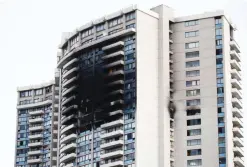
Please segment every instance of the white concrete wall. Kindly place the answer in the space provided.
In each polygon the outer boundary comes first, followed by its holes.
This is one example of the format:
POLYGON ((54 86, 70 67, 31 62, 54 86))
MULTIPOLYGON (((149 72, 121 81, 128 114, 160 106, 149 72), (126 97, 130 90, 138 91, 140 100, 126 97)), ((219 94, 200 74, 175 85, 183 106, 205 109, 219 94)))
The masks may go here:
POLYGON ((174 66, 174 75, 175 89, 174 98, 177 109, 175 116, 175 166, 178 167, 187 166, 187 160, 201 158, 203 166, 207 166, 214 167, 219 166, 218 157, 218 134, 217 111, 217 99, 216 64, 215 31, 215 25, 214 18, 209 18, 200 20, 200 24, 195 26, 187 27, 184 26, 184 22, 174 24, 174 32, 173 37, 174 41, 173 48, 174 56, 173 54, 174 66), (187 120, 193 118, 193 116, 187 117, 186 114, 186 99, 201 99, 201 116, 194 116, 194 118, 201 118, 201 125, 187 127, 187 120), (201 127, 202 134, 201 136, 187 137, 187 129, 196 129, 201 127), (187 150, 201 147, 202 151, 202 156, 187 156, 187 150), (197 58, 185 59, 185 51, 198 51, 199 50, 201 55, 197 58), (186 90, 192 89, 197 88, 201 90, 201 94, 198 96, 186 97, 186 90), (185 68, 185 61, 200 60, 200 67, 185 68), (187 139, 198 139, 201 138, 202 146, 187 146, 187 139), (200 80, 200 86, 186 88, 186 81, 198 79, 200 80), (200 76, 196 77, 186 77, 186 70, 196 70, 196 69, 200 70, 200 76), (190 42, 195 42, 199 40, 199 48, 191 49, 185 49, 185 43, 190 42), (195 30, 199 30, 199 36, 195 37, 185 38, 185 32, 192 31, 195 30))
POLYGON ((158 86, 159 92, 158 99, 159 105, 158 103, 159 110, 158 114, 159 120, 159 167, 163 167, 170 166, 170 116, 168 108, 168 106, 170 95, 170 65, 169 61, 170 57, 169 50, 170 43, 169 42, 169 20, 173 19, 173 13, 172 9, 166 6, 162 5, 159 6, 154 8, 150 10, 152 10, 158 13, 159 13, 159 35, 158 40, 159 44, 158 67, 158 86))
POLYGON ((158 68, 157 70, 158 62, 158 19, 151 16, 141 11, 137 10, 136 14, 137 18, 136 26, 137 34, 137 44, 136 48, 137 56, 136 62, 137 68, 137 100, 136 123, 136 167, 158 167, 158 154, 159 156, 158 147, 158 95, 158 68))

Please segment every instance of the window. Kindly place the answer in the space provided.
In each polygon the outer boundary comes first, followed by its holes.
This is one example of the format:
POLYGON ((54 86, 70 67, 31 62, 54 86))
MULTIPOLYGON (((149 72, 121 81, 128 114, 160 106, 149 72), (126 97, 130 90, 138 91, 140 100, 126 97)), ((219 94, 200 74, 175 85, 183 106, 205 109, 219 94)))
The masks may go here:
POLYGON ((224 98, 223 97, 219 97, 217 100, 218 104, 220 104, 224 103, 224 98))
POLYGON ((222 35, 222 29, 216 29, 216 35, 222 35))
POLYGON ((223 74, 223 68, 217 68, 217 74, 223 74))
POLYGON ((216 18, 215 20, 215 24, 222 24, 222 19, 220 18, 216 18))
POLYGON ((187 150, 187 156, 192 156, 201 155, 201 149, 194 149, 190 150, 187 150))
POLYGON ((226 164, 226 158, 219 158, 219 164, 226 164))
POLYGON ((190 146, 201 145, 201 139, 194 139, 190 140, 187 140, 187 146, 190 146))
POLYGON ((42 95, 43 93, 43 89, 36 89, 35 91, 35 95, 42 95))
POLYGON ((188 160, 187 162, 187 166, 190 167, 200 167, 202 164, 202 160, 200 159, 195 159, 193 160, 188 160))
POLYGON ((114 30, 109 32, 108 34, 110 35, 118 32, 122 30, 122 28, 118 29, 114 29, 114 30))
POLYGON ((216 61, 217 66, 218 65, 222 65, 223 63, 223 59, 221 58, 217 58, 216 61))
POLYGON ((27 90, 29 91, 24 91, 20 92, 20 97, 28 97, 32 96, 32 90, 27 90))
POLYGON ((199 42, 192 42, 190 43, 186 43, 185 46, 186 49, 198 48, 199 46, 199 42))
POLYGON ((223 113, 224 112, 224 108, 220 107, 218 109, 218 113, 223 113))
POLYGON ((195 99, 193 100, 187 100, 186 102, 187 106, 193 106, 200 105, 200 99, 195 99))
POLYGON ((126 64, 124 68, 124 70, 128 70, 136 68, 135 67, 135 62, 127 64, 126 64))
POLYGON ((135 133, 130 133, 125 135, 125 140, 128 140, 136 138, 135 137, 135 133))
POLYGON ((224 88, 222 87, 218 87, 217 90, 217 94, 225 93, 224 92, 224 88))
POLYGON ((223 54, 222 49, 216 49, 216 55, 222 55, 223 54))
POLYGON ((125 154, 124 160, 126 161, 130 160, 135 159, 135 153, 131 153, 126 155, 125 154))
POLYGON ((218 117, 218 123, 224 123, 224 118, 222 117, 218 117))
POLYGON ((201 135, 201 129, 194 129, 190 130, 187 130, 187 136, 194 136, 201 135))
POLYGON ((220 40, 216 40, 216 46, 222 45, 222 39, 218 39, 220 40))
POLYGON ((185 22, 185 26, 187 27, 190 26, 194 26, 199 24, 199 20, 191 20, 193 21, 189 21, 185 22))
POLYGON ((186 96, 195 96, 200 95, 200 89, 196 89, 194 90, 187 90, 186 92, 186 96))
POLYGON ((17 157, 16 162, 20 162, 25 161, 25 157, 17 157))
POLYGON ((185 111, 187 112, 187 116, 200 115, 201 114, 201 110, 199 109, 193 109, 185 111))
POLYGON ((130 143, 128 144, 127 144, 124 146, 124 150, 128 150, 136 148, 135 147, 135 143, 130 143))
POLYGON ((194 51, 196 52, 187 52, 186 54, 186 58, 190 58, 199 57, 199 51, 194 51))
POLYGON ((187 126, 201 125, 201 119, 190 119, 192 120, 187 120, 187 126))
POLYGON ((89 28, 91 29, 88 29, 82 32, 82 38, 84 38, 92 34, 93 34, 93 28, 89 28))
POLYGON ((190 81, 186 81, 186 87, 196 86, 200 85, 200 80, 194 80, 190 81))
POLYGON ((135 28, 135 24, 129 24, 131 25, 127 25, 126 28, 127 29, 131 28, 135 28))
POLYGON ((224 134, 225 132, 225 128, 223 127, 219 127, 218 130, 219 135, 220 134, 224 134))
POLYGON ((218 139, 218 143, 221 144, 225 143, 225 138, 223 137, 219 137, 218 139))
POLYGON ((135 13, 133 12, 131 13, 126 14, 126 21, 128 21, 134 19, 135 19, 135 13))
POLYGON ((124 49, 124 51, 134 50, 133 49, 135 48, 135 44, 129 44, 131 45, 126 45, 124 49))
POLYGON ((116 18, 112 20, 110 20, 108 24, 109 24, 109 28, 113 27, 122 23, 122 17, 118 17, 120 18, 116 18))
POLYGON ((104 24, 100 24, 96 26, 96 31, 98 32, 104 30, 104 25, 106 24, 102 23, 104 24))
POLYGON ((217 78, 217 84, 223 84, 224 82, 223 78, 217 78))
POLYGON ((135 57, 135 53, 133 53, 125 55, 125 60, 128 60, 136 58, 135 57))
POLYGON ((199 35, 199 31, 191 31, 189 32, 185 32, 185 38, 191 37, 195 37, 199 35))
POLYGON ((45 90, 46 93, 51 93, 52 87, 46 87, 45 90))
POLYGON ((226 147, 219 147, 219 154, 223 154, 226 153, 225 148, 226 147))
POLYGON ((79 42, 79 36, 78 35, 74 37, 70 40, 70 42, 71 46, 72 46, 78 42, 79 42))
POLYGON ((186 68, 195 67, 201 66, 200 65, 200 61, 198 60, 194 61, 192 61, 186 62, 186 68))
POLYGON ((200 71, 199 70, 196 70, 192 71, 186 71, 186 77, 192 77, 199 76, 200 75, 200 71))
POLYGON ((135 128, 135 122, 131 123, 129 123, 124 125, 124 130, 133 129, 135 128))

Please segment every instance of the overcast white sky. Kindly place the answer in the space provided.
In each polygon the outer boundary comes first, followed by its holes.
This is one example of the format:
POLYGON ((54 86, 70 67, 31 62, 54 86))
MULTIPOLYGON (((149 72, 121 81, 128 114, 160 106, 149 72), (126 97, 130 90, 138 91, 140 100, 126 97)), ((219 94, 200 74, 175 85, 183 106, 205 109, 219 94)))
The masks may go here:
MULTIPOLYGON (((1 108, 0 133, 0 140, 1 146, 0 157, 1 167, 13 167, 14 163, 15 134, 16 126, 16 87, 32 84, 35 84, 53 79, 54 74, 54 70, 56 66, 56 56, 57 48, 61 40, 61 36, 62 32, 69 32, 91 20, 116 11, 132 4, 137 4, 146 9, 156 6, 163 3, 175 9, 176 16, 186 15, 219 9, 225 9, 231 14, 232 20, 236 23, 241 34, 237 36, 237 40, 242 48, 242 57, 243 63, 247 62, 246 56, 247 32, 247 3, 242 0, 151 0, 90 0, 21 0, 0 0, 0 78, 0 86, 1 90, 0 99, 1 108)), ((247 97, 244 102, 247 103, 247 97)), ((247 85, 246 81, 243 85, 247 85)))

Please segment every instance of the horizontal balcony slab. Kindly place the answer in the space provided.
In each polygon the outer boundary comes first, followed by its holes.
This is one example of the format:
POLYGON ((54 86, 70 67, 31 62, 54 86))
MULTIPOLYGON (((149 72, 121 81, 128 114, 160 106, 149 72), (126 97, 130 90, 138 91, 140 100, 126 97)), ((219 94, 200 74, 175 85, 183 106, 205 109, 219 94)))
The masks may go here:
POLYGON ((231 72, 232 78, 239 80, 241 80, 241 75, 236 69, 232 69, 231 72))
POLYGON ((243 123, 239 118, 235 117, 233 117, 233 126, 236 127, 243 128, 243 123))
POLYGON ((124 134, 123 130, 119 130, 115 131, 107 133, 101 135, 101 139, 114 138, 112 137, 122 136, 124 134))
POLYGON ((124 65, 124 61, 123 60, 120 60, 113 62, 104 66, 104 68, 107 68, 105 69, 110 68, 117 66, 124 65))
POLYGON ((74 73, 78 71, 80 69, 77 67, 75 67, 69 70, 63 74, 62 75, 62 79, 69 79, 73 77, 74 75, 75 77, 74 73))
POLYGON ((37 111, 33 111, 29 112, 29 115, 32 116, 36 115, 40 115, 44 114, 44 111, 43 110, 39 110, 37 111))
POLYGON ((69 93, 73 91, 77 88, 77 86, 73 86, 70 88, 65 90, 62 94, 63 97, 67 95, 69 93))
POLYGON ((73 105, 68 107, 63 107, 62 112, 63 115, 68 113, 69 112, 74 109, 78 109, 78 106, 77 105, 73 105))
POLYGON ((242 93, 240 92, 241 91, 236 88, 232 88, 232 92, 231 90, 232 94, 232 96, 239 99, 242 99, 242 93))
POLYGON ((17 109, 25 109, 37 107, 43 106, 47 105, 52 104, 52 100, 45 100, 45 101, 33 103, 28 104, 20 105, 17 106, 17 109))
POLYGON ((120 48, 124 46, 124 42, 122 41, 118 41, 118 42, 108 45, 102 48, 103 51, 107 51, 113 49, 120 48))
POLYGON ((76 143, 72 143, 70 144, 69 144, 60 148, 60 154, 65 153, 71 152, 72 151, 76 149, 76 143))
POLYGON ((101 58, 103 59, 108 59, 117 57, 122 56, 124 56, 124 51, 117 51, 117 52, 109 54, 106 55, 101 58))
POLYGON ((42 118, 36 118, 34 119, 29 119, 29 123, 40 123, 44 121, 44 119, 42 118))
POLYGON ((63 83, 62 82, 62 86, 63 88, 67 88, 71 87, 71 86, 78 78, 78 76, 74 76, 76 77, 72 77, 71 79, 67 80, 63 83))
POLYGON ((238 167, 245 167, 244 162, 244 160, 239 157, 234 157, 234 162, 237 166, 238 164, 238 167))
POLYGON ((243 118, 243 114, 241 110, 237 108, 232 108, 233 116, 235 116, 239 118, 243 118))
POLYGON ((61 129, 61 135, 68 133, 68 131, 70 131, 75 128, 77 127, 73 124, 72 124, 70 125, 69 125, 61 129))
POLYGON ((122 167, 124 165, 123 161, 118 160, 120 161, 108 162, 110 163, 99 165, 102 167, 122 167))
POLYGON ((242 103, 239 99, 235 98, 232 98, 232 103, 233 107, 235 107, 239 109, 242 109, 242 103))
POLYGON ((42 161, 42 159, 40 158, 36 159, 28 159, 27 162, 29 164, 37 163, 41 163, 42 161))
POLYGON ((115 121, 109 122, 101 125, 101 129, 106 129, 111 128, 117 126, 123 125, 124 123, 124 121, 122 120, 117 120, 115 121))
POLYGON ((240 58, 239 52, 238 54, 235 50, 231 50, 230 52, 231 58, 239 62, 241 61, 241 56, 240 58))
POLYGON ((244 147, 244 142, 241 138, 235 137, 233 139, 234 145, 238 146, 239 147, 244 147))
POLYGON ((37 142, 33 143, 29 143, 28 145, 29 147, 33 147, 42 146, 43 144, 43 142, 37 142))
POLYGON ((64 156, 60 158, 60 163, 65 163, 70 161, 76 159, 76 154, 74 153, 70 153, 72 154, 64 155, 64 156))
POLYGON ((238 127, 234 127, 233 130, 234 135, 238 137, 239 138, 243 138, 244 134, 243 136, 243 131, 239 128, 238 127))
POLYGON ((108 73, 106 77, 110 78, 113 77, 121 75, 125 74, 124 73, 123 69, 119 70, 108 73))
POLYGON ((240 53, 240 48, 236 41, 235 40, 231 40, 230 42, 230 46, 238 53, 240 53))
POLYGON ((241 71, 241 65, 235 60, 230 60, 230 62, 232 69, 236 69, 237 71, 241 71))
POLYGON ((29 135, 29 139, 36 139, 43 138, 43 134, 38 134, 34 135, 29 135))
POLYGON ((116 157, 121 156, 123 156, 124 152, 121 150, 117 150, 119 151, 108 152, 110 153, 101 154, 100 157, 102 159, 107 159, 116 157))
POLYGON ((43 126, 37 126, 33 127, 29 127, 29 131, 40 131, 44 129, 43 126))
POLYGON ((232 86, 233 88, 237 88, 238 90, 242 90, 242 86, 241 82, 236 79, 231 79, 232 86))
POLYGON ((67 136, 62 138, 60 141, 61 144, 66 144, 72 141, 75 141, 77 137, 77 135, 75 134, 71 134, 67 136))
POLYGON ((62 106, 63 106, 68 103, 77 98, 75 97, 77 96, 72 96, 68 98, 65 98, 64 102, 63 100, 62 102, 62 106))
POLYGON ((244 151, 239 147, 234 147, 233 150, 234 154, 240 157, 244 157, 244 151))
POLYGON ((107 143, 101 144, 100 147, 102 149, 107 149, 115 147, 121 146, 125 143, 124 142, 123 140, 116 140, 118 141, 114 141, 107 143))
POLYGON ((79 59, 75 58, 71 59, 73 60, 68 61, 68 63, 67 63, 63 66, 63 70, 67 70, 73 67, 73 64, 75 67, 75 63, 77 63, 79 59))
POLYGON ((38 151, 28 151, 28 155, 39 155, 43 153, 41 150, 36 150, 38 151))

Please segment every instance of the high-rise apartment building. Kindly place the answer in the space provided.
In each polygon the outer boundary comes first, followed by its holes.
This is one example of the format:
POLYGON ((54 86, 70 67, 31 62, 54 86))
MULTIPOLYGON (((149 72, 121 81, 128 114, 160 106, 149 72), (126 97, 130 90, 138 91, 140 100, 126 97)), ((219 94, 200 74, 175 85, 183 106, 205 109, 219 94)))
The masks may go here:
MULTIPOLYGON (((161 5, 146 11, 134 6, 129 7, 86 24, 67 36, 60 45, 57 66, 59 73, 56 77, 56 82, 59 87, 58 107, 57 162, 57 167, 203 167, 244 167, 242 107, 240 49, 234 37, 235 27, 223 11, 210 12, 183 17, 174 17, 172 8, 161 5)), ((31 99, 35 100, 33 93, 31 99)), ((57 113, 56 107, 53 113, 57 113)), ((32 90, 37 88, 24 89, 32 90)), ((46 167, 51 166, 42 164, 46 167)))
POLYGON ((58 84, 57 86, 53 80, 52 82, 44 83, 39 85, 35 85, 23 87, 18 87, 17 121, 16 146, 15 167, 56 167, 58 128, 58 84))

